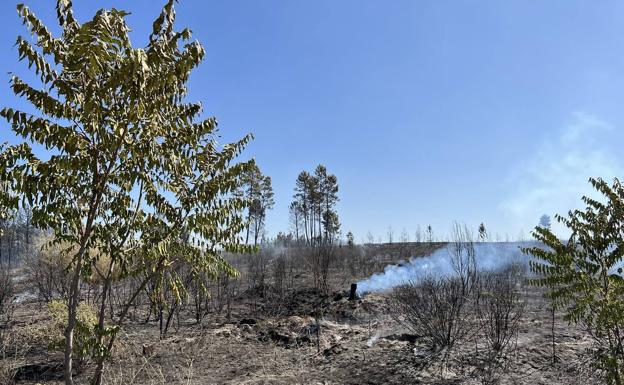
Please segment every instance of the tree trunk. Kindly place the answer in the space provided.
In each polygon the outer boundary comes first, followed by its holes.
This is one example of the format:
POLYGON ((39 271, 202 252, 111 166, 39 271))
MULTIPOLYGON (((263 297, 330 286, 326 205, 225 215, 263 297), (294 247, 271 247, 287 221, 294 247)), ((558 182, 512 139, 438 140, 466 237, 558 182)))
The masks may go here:
POLYGON ((246 227, 246 231, 245 244, 248 244, 249 240, 250 226, 250 217, 248 214, 248 217, 246 227))
POLYGON ((256 217, 256 218, 254 221, 254 246, 257 246, 258 242, 258 238, 260 229, 260 218, 256 217))
POLYGON ((551 327, 552 347, 552 364, 555 365, 556 363, 556 351, 555 330, 555 308, 554 304, 551 304, 551 327))
POLYGON ((25 232, 26 240, 26 246, 28 247, 30 244, 30 235, 29 237, 30 231, 30 217, 28 216, 27 215, 25 232))
MULTIPOLYGON (((98 329, 100 333, 97 337, 98 342, 98 346, 103 346, 103 333, 105 320, 106 306, 106 301, 108 293, 109 292, 112 279, 112 275, 114 271, 115 259, 112 257, 102 291, 101 298, 100 309, 98 317, 98 329)), ((104 354, 97 358, 97 366, 92 381, 92 385, 101 385, 104 363, 106 355, 104 354)))
POLYGON ((77 310, 80 293, 79 291, 80 287, 80 279, 82 260, 82 253, 79 253, 79 257, 77 260, 77 265, 73 275, 69 294, 68 315, 68 322, 65 332, 64 372, 65 380, 65 385, 73 385, 72 371, 73 359, 73 339, 77 316, 77 310))
POLYGON ((99 204, 99 197, 95 193, 92 198, 92 202, 84 232, 81 239, 79 249, 72 260, 76 262, 76 266, 68 295, 69 302, 68 307, 68 323, 65 332, 64 374, 66 385, 73 385, 72 371, 73 349, 73 338, 74 330, 76 325, 77 309, 80 298, 80 278, 84 254, 86 251, 87 243, 90 237, 97 207, 99 204))
POLYGON ((299 220, 298 215, 295 211, 295 233, 296 241, 298 244, 299 240, 299 220))
POLYGON ((323 235, 322 222, 322 203, 319 203, 318 210, 318 236, 319 240, 322 240, 323 235))
POLYGON ((8 267, 9 271, 11 270, 12 254, 13 241, 12 237, 10 237, 7 239, 7 243, 8 261, 8 267))

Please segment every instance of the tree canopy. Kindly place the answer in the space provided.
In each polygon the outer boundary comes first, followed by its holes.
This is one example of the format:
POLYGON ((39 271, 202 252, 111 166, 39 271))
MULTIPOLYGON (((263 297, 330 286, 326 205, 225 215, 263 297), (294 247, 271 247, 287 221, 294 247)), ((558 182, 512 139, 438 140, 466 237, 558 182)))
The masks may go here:
MULTIPOLYGON (((105 255, 111 260, 107 271, 99 272, 110 279, 114 270, 122 275, 158 275, 181 259, 189 263, 192 269, 216 275, 220 272, 236 273, 220 255, 220 250, 247 251, 239 236, 244 224, 241 213, 249 202, 232 194, 240 184, 241 175, 253 166, 253 161, 234 163, 252 136, 247 136, 234 143, 222 145, 216 142, 217 122, 214 117, 202 117, 202 104, 186 101, 188 76, 201 62, 205 53, 201 43, 191 40, 191 30, 174 30, 175 13, 173 0, 168 1, 155 21, 146 48, 136 48, 131 45, 125 11, 114 9, 98 11, 91 20, 81 23, 74 17, 71 0, 58 0, 56 7, 61 36, 56 37, 27 6, 20 4, 17 9, 20 18, 35 41, 19 36, 16 43, 20 60, 26 61, 41 83, 33 86, 16 74, 11 77, 10 85, 14 93, 30 103, 39 113, 31 114, 12 108, 5 108, 0 112, 22 143, 2 146, 0 156, 0 207, 17 207, 21 202, 32 207, 32 224, 53 232, 53 243, 66 245, 66 252, 71 254, 72 284, 68 307, 69 314, 66 335, 66 382, 71 383, 72 338, 80 292, 80 279, 94 274, 95 263, 105 255), (43 146, 48 153, 39 155, 33 149, 34 144, 43 146)), ((183 290, 174 274, 168 282, 178 293, 183 290)), ((100 321, 98 333, 102 344, 103 325, 100 321)), ((106 352, 102 346, 96 346, 95 351, 106 352)))
POLYGON ((565 318, 582 326, 591 334, 597 344, 595 359, 594 363, 607 374, 608 383, 622 384, 624 372, 624 278, 622 270, 622 261, 624 257, 624 188, 617 178, 611 185, 601 179, 591 179, 590 182, 596 190, 603 195, 602 201, 586 196, 582 198, 586 205, 586 209, 570 211, 566 217, 558 215, 554 218, 571 231, 568 240, 560 240, 549 227, 541 224, 534 229, 533 237, 546 247, 536 246, 524 250, 535 258, 530 265, 533 272, 540 276, 531 281, 535 284, 547 287, 555 307, 564 308, 566 313, 565 318))
POLYGON ((328 173, 326 167, 318 164, 313 175, 304 170, 299 174, 296 181, 294 199, 289 208, 291 217, 294 221, 296 234, 299 234, 299 227, 302 223, 303 237, 308 244, 329 243, 338 235, 340 224, 337 212, 335 208, 336 204, 339 200, 338 194, 339 188, 336 176, 328 173))

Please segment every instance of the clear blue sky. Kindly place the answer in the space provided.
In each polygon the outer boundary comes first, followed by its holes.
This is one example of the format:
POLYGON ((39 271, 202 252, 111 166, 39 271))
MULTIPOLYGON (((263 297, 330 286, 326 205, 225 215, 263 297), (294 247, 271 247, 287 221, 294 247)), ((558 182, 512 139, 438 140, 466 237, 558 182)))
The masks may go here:
MULTIPOLYGON (((396 240, 404 227, 412 238, 417 225, 431 224, 437 234, 446 234, 455 219, 474 226, 483 221, 491 232, 515 238, 522 230, 526 236, 542 213, 564 212, 578 205, 580 194, 589 192, 586 181, 589 176, 623 177, 624 73, 624 3, 615 1, 496 1, 266 0, 228 1, 182 0, 178 5, 178 28, 189 27, 206 48, 207 58, 190 80, 191 99, 203 101, 208 114, 217 116, 225 141, 251 131, 257 137, 245 153, 256 158, 263 171, 273 178, 276 204, 267 221, 270 236, 288 229, 288 206, 297 173, 323 163, 339 178, 341 202, 338 207, 344 233, 350 229, 360 241, 368 231, 385 239, 388 226, 393 226, 396 240)), ((112 6, 129 11, 134 43, 142 46, 164 1, 74 1, 77 15, 83 21, 99 8, 112 6)), ((17 33, 27 34, 20 24, 12 1, 2 1, 0 8, 0 49, 4 54, 0 72, 26 73, 25 63, 18 63, 14 44, 17 33)), ((31 0, 26 3, 51 27, 55 26, 54 1, 31 0)), ((3 105, 23 106, 4 85, 0 89, 3 105)), ((13 140, 6 123, 0 123, 0 140, 13 140)))

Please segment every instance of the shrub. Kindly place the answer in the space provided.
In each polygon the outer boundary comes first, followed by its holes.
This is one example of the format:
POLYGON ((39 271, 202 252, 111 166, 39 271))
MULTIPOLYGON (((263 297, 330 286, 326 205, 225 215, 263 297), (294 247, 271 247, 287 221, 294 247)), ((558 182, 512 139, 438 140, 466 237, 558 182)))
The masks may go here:
POLYGON ((611 185, 600 179, 590 179, 590 183, 604 196, 603 202, 589 197, 582 197, 587 208, 569 212, 567 217, 557 215, 556 220, 570 230, 570 237, 565 241, 561 240, 547 227, 536 227, 533 233, 534 238, 546 247, 530 247, 523 251, 535 257, 530 266, 532 271, 541 276, 531 281, 531 283, 549 288, 549 295, 553 302, 553 307, 565 309, 565 319, 581 325, 592 337, 595 344, 594 367, 604 372, 607 383, 620 385, 624 383, 624 278, 622 268, 622 260, 624 256, 624 187, 617 178, 611 185))
POLYGON ((274 290, 279 298, 283 298, 285 287, 287 284, 287 271, 288 261, 286 255, 280 255, 273 259, 272 267, 274 287, 274 290))
POLYGON ((512 337, 516 334, 518 323, 522 317, 524 306, 519 294, 515 289, 515 278, 505 271, 499 271, 497 272, 484 272, 479 274, 479 284, 480 292, 476 307, 481 331, 489 348, 492 352, 499 353, 504 351, 508 346, 512 337))
POLYGON ((495 272, 479 272, 479 290, 475 304, 479 329, 486 346, 484 353, 482 371, 482 383, 489 384, 496 382, 498 373, 502 366, 500 360, 512 347, 513 337, 517 335, 519 323, 524 311, 524 304, 521 300, 519 294, 516 290, 516 281, 518 270, 514 266, 495 272))
POLYGON ((330 244, 319 244, 304 250, 304 258, 312 273, 314 284, 316 288, 327 292, 329 288, 330 270, 336 263, 336 256, 335 247, 330 244))
POLYGON ((435 352, 445 349, 452 349, 456 342, 467 336, 471 330, 470 325, 465 316, 466 308, 469 298, 464 295, 464 287, 460 278, 454 277, 445 277, 441 278, 427 277, 416 283, 408 283, 395 288, 389 303, 392 316, 415 334, 426 339, 435 352))
POLYGON ((248 264, 248 274, 247 276, 249 288, 255 294, 256 294, 262 298, 265 296, 265 292, 269 276, 269 272, 268 270, 270 261, 272 257, 272 253, 270 249, 262 249, 256 253, 250 254, 248 264))
POLYGON ((7 317, 8 322, 8 316, 12 309, 12 303, 14 294, 15 294, 13 281, 8 269, 0 268, 0 316, 7 317))
POLYGON ((48 245, 51 240, 49 237, 43 237, 37 241, 36 249, 40 250, 35 255, 29 256, 25 259, 26 268, 29 279, 36 292, 39 299, 49 302, 56 298, 66 298, 69 291, 70 281, 70 275, 68 269, 71 259, 69 253, 63 253, 63 246, 58 245, 48 245))
MULTIPOLYGON (((96 328, 98 321, 95 310, 86 303, 82 302, 78 305, 77 312, 77 318, 76 331, 74 334, 74 340, 73 351, 81 364, 85 364, 90 356, 95 353, 96 346, 96 328)), ((49 334, 51 341, 49 348, 56 350, 64 350, 65 346, 65 339, 64 335, 68 317, 68 308, 65 302, 58 300, 53 300, 48 305, 48 311, 54 322, 53 327, 49 334)))

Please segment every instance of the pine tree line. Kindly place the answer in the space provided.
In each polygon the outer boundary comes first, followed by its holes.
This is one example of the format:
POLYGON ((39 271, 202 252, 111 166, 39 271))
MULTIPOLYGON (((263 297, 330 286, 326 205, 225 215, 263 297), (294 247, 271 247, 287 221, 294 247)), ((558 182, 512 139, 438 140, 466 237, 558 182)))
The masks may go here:
POLYGON ((257 245, 264 231, 267 211, 273 208, 274 204, 274 196, 271 177, 263 175, 259 167, 255 164, 241 176, 242 180, 241 187, 237 190, 236 195, 250 202, 246 214, 245 241, 246 245, 250 243, 250 237, 253 237, 253 244, 257 245))
POLYGON ((310 245, 332 243, 339 233, 340 225, 336 205, 339 200, 338 195, 339 188, 336 176, 328 173, 326 167, 318 164, 313 174, 303 171, 299 174, 296 181, 294 199, 290 206, 290 213, 292 226, 295 233, 295 239, 302 241, 310 245))

